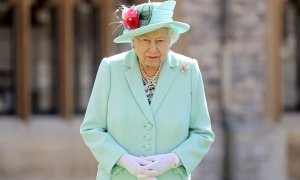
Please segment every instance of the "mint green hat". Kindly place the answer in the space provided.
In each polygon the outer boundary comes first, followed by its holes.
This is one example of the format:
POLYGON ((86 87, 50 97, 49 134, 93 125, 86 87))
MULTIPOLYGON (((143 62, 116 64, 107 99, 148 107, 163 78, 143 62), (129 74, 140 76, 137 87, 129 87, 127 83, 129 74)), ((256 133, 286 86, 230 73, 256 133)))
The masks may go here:
MULTIPOLYGON (((138 24, 134 29, 129 28, 125 26, 123 17, 122 16, 123 21, 124 29, 121 35, 115 38, 114 41, 116 43, 126 43, 130 42, 134 37, 165 27, 170 29, 180 34, 185 32, 189 30, 190 26, 188 24, 176 21, 173 21, 173 11, 176 5, 176 1, 154 2, 150 2, 142 4, 135 6, 131 6, 138 12, 136 13, 129 12, 136 15, 140 18, 137 18, 136 20, 138 24)), ((130 17, 129 20, 133 20, 130 17)))

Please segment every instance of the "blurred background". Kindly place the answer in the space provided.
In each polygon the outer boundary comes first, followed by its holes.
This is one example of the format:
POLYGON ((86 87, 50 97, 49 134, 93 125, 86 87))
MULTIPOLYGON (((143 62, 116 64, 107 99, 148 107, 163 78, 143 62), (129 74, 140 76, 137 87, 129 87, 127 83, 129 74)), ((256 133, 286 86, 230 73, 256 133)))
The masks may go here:
MULTIPOLYGON (((204 79, 207 100, 214 130, 216 134, 216 140, 208 154, 192 175, 192 180, 300 180, 300 4, 299 0, 177 0, 175 19, 192 25, 190 31, 180 37, 178 43, 174 45, 173 50, 197 59, 204 79)), ((79 127, 83 117, 98 66, 102 58, 130 49, 130 45, 117 45, 112 42, 113 38, 118 36, 118 32, 113 33, 117 26, 109 24, 116 21, 113 14, 120 3, 127 5, 144 3, 148 0, 0 0, 0 179, 7 180, 68 180, 95 179, 97 164, 79 135, 79 127)))

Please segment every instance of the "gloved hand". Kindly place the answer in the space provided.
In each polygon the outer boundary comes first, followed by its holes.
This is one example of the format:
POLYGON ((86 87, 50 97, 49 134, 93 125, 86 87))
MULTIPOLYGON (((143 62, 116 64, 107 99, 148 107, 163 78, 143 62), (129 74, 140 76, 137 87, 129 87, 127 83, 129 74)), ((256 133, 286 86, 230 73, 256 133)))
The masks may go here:
POLYGON ((151 156, 143 157, 142 158, 147 161, 151 161, 151 163, 146 165, 142 167, 143 170, 141 171, 147 172, 146 170, 154 171, 158 173, 153 176, 158 176, 173 168, 177 168, 179 166, 180 160, 176 153, 170 153, 166 154, 162 154, 156 155, 151 156))
POLYGON ((143 168, 141 168, 147 165, 152 162, 146 160, 142 158, 127 154, 124 154, 119 160, 117 163, 117 165, 121 166, 128 170, 132 175, 136 176, 140 174, 146 174, 148 175, 144 177, 151 177, 153 174, 153 177, 156 173, 155 171, 143 168))

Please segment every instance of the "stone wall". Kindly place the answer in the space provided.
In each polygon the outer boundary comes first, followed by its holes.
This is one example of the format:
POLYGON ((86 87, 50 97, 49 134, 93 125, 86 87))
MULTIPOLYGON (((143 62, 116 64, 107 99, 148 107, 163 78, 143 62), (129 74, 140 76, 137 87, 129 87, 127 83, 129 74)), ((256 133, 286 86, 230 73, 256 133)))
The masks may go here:
POLYGON ((223 16, 222 12, 223 1, 219 0, 188 0, 183 2, 181 8, 183 20, 191 25, 191 29, 186 36, 186 54, 197 59, 204 78, 207 97, 209 100, 209 107, 213 121, 220 121, 221 117, 221 110, 222 98, 221 94, 228 93, 224 94, 230 102, 229 112, 233 117, 242 121, 246 121, 261 120, 263 111, 263 96, 265 88, 266 54, 265 42, 266 16, 267 10, 265 1, 228 0, 227 9, 227 18, 225 19, 226 25, 222 25, 223 16), (229 77, 230 92, 221 92, 221 86, 224 76, 229 77), (231 67, 224 71, 223 66, 224 64, 231 67), (222 42, 222 36, 225 36, 226 42, 222 42), (226 51, 226 59, 224 56, 224 48, 226 51))
POLYGON ((266 54, 266 23, 267 6, 266 1, 254 0, 230 0, 228 6, 227 32, 226 37, 227 41, 225 45, 228 48, 229 54, 226 58, 224 64, 226 63, 229 68, 222 74, 226 73, 229 78, 230 84, 227 84, 231 90, 222 95, 228 96, 226 104, 226 111, 232 120, 245 122, 252 124, 256 121, 263 121, 264 105, 264 95, 266 87, 266 73, 267 69, 266 64, 267 59, 266 54))
POLYGON ((222 36, 220 20, 221 12, 221 0, 186 0, 181 2, 182 6, 181 9, 182 21, 187 23, 191 25, 190 31, 184 36, 186 39, 185 44, 186 54, 191 57, 197 59, 200 67, 205 85, 206 97, 207 95, 209 110, 213 121, 221 122, 220 101, 221 99, 220 94, 220 81, 221 77, 220 64, 221 60, 220 55, 221 50, 220 43, 220 37, 222 36))
POLYGON ((256 125, 233 125, 230 130, 229 137, 229 147, 230 151, 229 156, 230 162, 227 164, 231 167, 228 168, 229 179, 234 180, 285 180, 287 176, 285 168, 287 164, 287 160, 286 153, 287 150, 286 133, 282 126, 256 125))
MULTIPOLYGON (((267 1, 253 0, 228 0, 224 1, 220 0, 185 0, 181 7, 183 20, 191 25, 191 29, 186 36, 186 52, 189 56, 197 58, 204 78, 205 88, 209 109, 213 122, 217 124, 216 126, 223 128, 222 145, 221 144, 222 152, 214 151, 214 145, 211 151, 215 156, 220 157, 216 160, 204 161, 200 167, 211 167, 211 171, 215 173, 222 173, 223 177, 204 176, 203 179, 212 179, 261 180, 276 179, 284 180, 286 177, 286 158, 284 129, 272 125, 266 124, 264 119, 265 107, 265 92, 267 88, 266 77, 267 68, 266 41, 267 15, 268 10, 267 5, 267 1), (223 169, 216 166, 223 162, 223 169), (277 159, 279 163, 275 163, 273 159, 277 159), (236 171, 237 167, 240 171, 236 171)), ((221 137, 216 136, 217 139, 221 137)), ((209 153, 207 159, 209 159, 209 153)))

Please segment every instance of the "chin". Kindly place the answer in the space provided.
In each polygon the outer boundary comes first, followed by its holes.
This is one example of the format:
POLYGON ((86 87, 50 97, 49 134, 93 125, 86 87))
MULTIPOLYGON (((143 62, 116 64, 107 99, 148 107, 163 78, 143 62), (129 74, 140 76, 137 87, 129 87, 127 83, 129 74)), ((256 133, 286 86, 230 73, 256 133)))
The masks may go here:
POLYGON ((160 66, 161 62, 159 61, 155 61, 157 62, 151 62, 144 64, 148 67, 156 68, 160 66))

